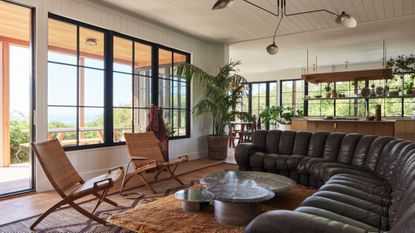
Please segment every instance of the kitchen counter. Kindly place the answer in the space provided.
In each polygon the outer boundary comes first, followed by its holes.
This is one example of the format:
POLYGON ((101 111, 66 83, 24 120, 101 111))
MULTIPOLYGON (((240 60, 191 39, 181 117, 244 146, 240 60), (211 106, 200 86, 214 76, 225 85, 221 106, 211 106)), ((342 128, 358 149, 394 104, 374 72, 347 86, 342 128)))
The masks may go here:
POLYGON ((336 132, 351 133, 358 133, 366 135, 389 136, 415 141, 415 121, 408 118, 383 119, 380 121, 369 121, 364 118, 354 118, 346 119, 342 118, 338 119, 310 118, 293 118, 292 123, 292 129, 298 131, 309 131, 313 132, 320 131, 336 132))
POLYGON ((357 119, 333 119, 315 118, 304 118, 302 119, 307 121, 314 122, 351 122, 359 122, 382 123, 392 123, 396 122, 396 119, 383 119, 380 121, 372 120, 372 121, 364 119, 365 118, 357 119))

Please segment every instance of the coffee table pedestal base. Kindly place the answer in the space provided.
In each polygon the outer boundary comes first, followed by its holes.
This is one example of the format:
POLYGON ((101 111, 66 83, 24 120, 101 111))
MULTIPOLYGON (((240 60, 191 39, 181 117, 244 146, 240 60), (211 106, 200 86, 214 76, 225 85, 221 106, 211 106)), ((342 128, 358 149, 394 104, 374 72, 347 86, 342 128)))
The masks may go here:
POLYGON ((198 212, 200 211, 201 203, 199 202, 182 201, 181 201, 181 206, 184 211, 189 212, 198 212))
POLYGON ((215 216, 216 220, 222 223, 226 224, 239 226, 246 225, 253 219, 257 216, 262 213, 260 203, 244 203, 230 202, 226 202, 215 200, 214 205, 215 216))

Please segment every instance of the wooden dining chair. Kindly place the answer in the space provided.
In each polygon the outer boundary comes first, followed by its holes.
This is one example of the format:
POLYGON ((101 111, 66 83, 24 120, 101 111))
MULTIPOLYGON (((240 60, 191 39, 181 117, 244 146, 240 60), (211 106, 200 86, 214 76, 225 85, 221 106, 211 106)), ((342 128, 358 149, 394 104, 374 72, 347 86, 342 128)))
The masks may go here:
MULTIPOLYGON (((126 197, 130 194, 124 194, 125 186, 130 179, 136 175, 138 175, 145 185, 155 194, 156 192, 143 175, 143 173, 149 170, 155 170, 156 172, 154 179, 157 183, 159 175, 163 172, 168 172, 170 176, 169 178, 173 179, 183 186, 184 184, 175 174, 176 169, 180 163, 188 161, 188 156, 184 155, 175 160, 170 161, 166 161, 161 151, 160 142, 155 136, 153 131, 149 131, 144 133, 125 133, 124 135, 128 149, 128 153, 130 160, 127 166, 127 171, 128 171, 130 165, 133 164, 134 171, 127 176, 127 172, 124 174, 124 178, 121 186, 120 193, 122 196, 126 197)), ((136 192, 137 196, 133 198, 139 198, 144 194, 136 192)))
POLYGON ((123 172, 123 167, 119 167, 111 169, 105 174, 86 181, 83 180, 71 164, 60 143, 56 138, 48 141, 39 143, 32 143, 31 146, 39 161, 44 171, 50 182, 56 191, 63 199, 54 205, 45 212, 31 225, 30 229, 34 229, 45 217, 60 207, 67 204, 83 215, 97 222, 105 225, 106 221, 94 215, 94 213, 102 202, 106 202, 114 206, 118 204, 106 198, 110 189, 113 185, 115 181, 122 177, 123 172), (80 198, 87 196, 88 195, 93 195, 98 198, 98 200, 92 212, 89 212, 81 207, 75 201, 80 198))
POLYGON ((252 122, 251 120, 250 124, 243 125, 241 126, 241 130, 239 133, 239 137, 238 144, 242 142, 250 142, 252 139, 253 132, 257 130, 257 125, 256 123, 257 121, 255 113, 252 117, 252 122))

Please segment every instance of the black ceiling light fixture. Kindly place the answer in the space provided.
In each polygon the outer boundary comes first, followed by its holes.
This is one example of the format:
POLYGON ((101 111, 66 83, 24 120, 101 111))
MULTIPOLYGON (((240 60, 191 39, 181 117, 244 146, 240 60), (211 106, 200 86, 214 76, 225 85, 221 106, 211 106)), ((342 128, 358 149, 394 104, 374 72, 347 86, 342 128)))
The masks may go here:
MULTIPOLYGON (((284 16, 292 16, 305 14, 312 13, 323 12, 331 14, 336 16, 335 21, 336 23, 341 25, 347 28, 354 28, 357 26, 357 22, 355 18, 348 14, 344 10, 341 14, 337 14, 329 10, 325 9, 320 9, 308 11, 293 13, 287 13, 286 4, 286 0, 277 0, 277 12, 275 13, 247 0, 241 0, 247 3, 276 17, 280 17, 280 9, 281 11, 281 17, 279 21, 273 36, 273 43, 266 47, 267 52, 271 55, 274 55, 278 53, 279 49, 275 42, 276 36, 284 16)), ((218 10, 226 8, 231 6, 235 0, 217 0, 211 10, 218 10)))

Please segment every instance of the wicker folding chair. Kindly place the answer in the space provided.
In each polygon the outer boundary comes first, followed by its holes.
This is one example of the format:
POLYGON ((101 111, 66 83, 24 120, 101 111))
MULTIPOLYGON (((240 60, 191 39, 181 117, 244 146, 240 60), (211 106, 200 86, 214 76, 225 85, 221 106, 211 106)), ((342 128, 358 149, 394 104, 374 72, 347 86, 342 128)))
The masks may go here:
POLYGON ((160 174, 164 171, 170 173, 170 178, 175 180, 182 185, 184 184, 175 174, 176 169, 180 163, 188 161, 188 156, 186 155, 181 156, 177 159, 172 161, 166 161, 162 153, 160 146, 160 141, 155 136, 153 131, 142 133, 125 133, 124 135, 128 149, 129 156, 130 160, 127 166, 127 171, 132 163, 135 170, 132 174, 127 177, 127 172, 124 174, 124 178, 121 187, 120 194, 125 197, 135 194, 138 195, 132 198, 139 198, 144 194, 140 193, 124 193, 125 186, 130 179, 136 175, 138 175, 145 185, 155 194, 156 192, 154 189, 145 178, 142 173, 149 170, 155 170, 156 174, 154 178, 157 183, 160 174))
POLYGON ((49 141, 39 143, 31 144, 34 151, 46 175, 56 191, 62 198, 62 200, 51 207, 44 213, 31 225, 30 229, 34 229, 45 217, 60 207, 67 204, 83 215, 97 222, 105 225, 106 221, 94 215, 94 213, 98 207, 102 202, 106 202, 114 206, 118 204, 106 198, 106 196, 116 180, 120 178, 124 172, 123 167, 119 167, 111 169, 105 174, 86 181, 81 178, 70 162, 57 138, 49 141), (92 212, 89 212, 79 206, 75 201, 80 198, 87 196, 88 195, 94 195, 99 199, 92 212))

